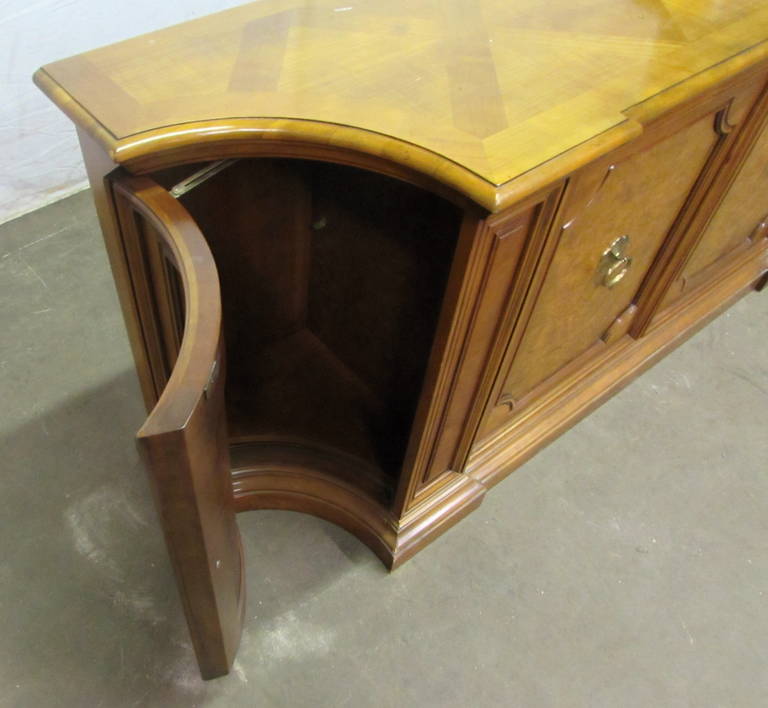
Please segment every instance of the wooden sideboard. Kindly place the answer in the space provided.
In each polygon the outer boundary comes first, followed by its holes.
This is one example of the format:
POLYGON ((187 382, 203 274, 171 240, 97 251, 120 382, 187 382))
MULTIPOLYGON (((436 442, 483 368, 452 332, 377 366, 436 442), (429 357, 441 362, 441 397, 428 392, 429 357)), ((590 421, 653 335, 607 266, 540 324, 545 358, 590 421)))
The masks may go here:
POLYGON ((243 563, 235 512, 268 508, 301 510, 340 524, 365 543, 393 569, 477 506, 488 488, 746 292, 766 284, 768 257, 768 5, 752 1, 646 0, 375 2, 346 6, 335 3, 265 0, 48 65, 36 73, 35 82, 76 123, 149 417, 138 433, 202 675, 208 679, 228 672, 237 649, 244 612, 243 563))

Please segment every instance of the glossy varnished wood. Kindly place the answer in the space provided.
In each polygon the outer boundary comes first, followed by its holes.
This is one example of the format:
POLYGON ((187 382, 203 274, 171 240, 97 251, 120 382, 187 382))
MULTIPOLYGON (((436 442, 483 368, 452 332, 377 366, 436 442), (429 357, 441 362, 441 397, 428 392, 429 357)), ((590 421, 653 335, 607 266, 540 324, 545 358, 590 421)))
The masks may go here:
POLYGON ((668 306, 685 292, 689 291, 706 280, 710 271, 725 261, 730 254, 740 250, 749 248, 768 236, 768 200, 762 196, 768 193, 768 131, 765 108, 768 104, 768 91, 755 116, 754 131, 745 131, 746 150, 742 149, 741 154, 734 157, 734 161, 744 160, 739 170, 730 174, 731 181, 725 191, 721 192, 722 200, 690 252, 676 280, 664 300, 664 306, 668 306))
MULTIPOLYGON (((434 177, 495 211, 514 202, 523 186, 511 182, 540 165, 549 181, 637 134, 641 127, 624 111, 655 96, 661 106, 689 98, 716 81, 764 58, 768 8, 755 0, 737 0, 714 4, 696 0, 558 0, 549 3, 451 0, 439 4, 401 0, 344 6, 325 0, 311 4, 294 0, 265 0, 51 64, 38 73, 37 83, 99 141, 116 162, 134 168, 146 157, 173 152, 178 163, 187 147, 199 152, 206 143, 248 152, 260 141, 306 144, 373 155, 434 177)), ((521 181, 536 188, 532 174, 521 181)))
POLYGON ((764 86, 764 74, 747 72, 669 113, 637 115, 637 120, 648 120, 640 137, 587 168, 571 180, 554 230, 545 244, 525 300, 507 315, 512 334, 507 344, 502 338, 498 344, 507 348, 505 359, 491 393, 479 435, 480 440, 514 420, 524 406, 538 399, 546 390, 571 371, 579 371, 593 358, 628 332, 636 336, 643 331, 638 322, 646 322, 657 312, 673 271, 696 236, 712 205, 713 184, 729 163, 729 150, 739 145, 739 131, 764 86), (605 287, 599 266, 603 253, 613 241, 623 235, 629 238, 627 253, 632 261, 623 278, 611 287, 605 287))
MULTIPOLYGON (((158 401, 136 437, 147 464, 158 510, 202 675, 208 679, 228 672, 239 644, 244 608, 244 572, 230 476, 229 451, 224 412, 225 361, 221 325, 219 283, 212 255, 198 228, 180 204, 150 179, 116 176, 112 182, 125 243, 144 251, 142 261, 148 265, 149 240, 157 236, 168 250, 183 283, 185 314, 181 344, 174 361, 166 361, 171 371, 162 388, 158 401)), ((136 279, 152 275, 135 264, 131 270, 135 291, 148 295, 154 288, 142 286, 136 279)))
MULTIPOLYGON (((463 431, 457 421, 445 428, 446 400, 467 407, 467 397, 454 395, 455 364, 463 352, 474 357, 475 374, 482 361, 480 340, 466 353, 466 329, 477 313, 475 272, 465 272, 465 257, 482 269, 485 249, 498 234, 475 238, 483 216, 474 208, 462 215, 455 205, 421 189, 368 172, 301 161, 242 160, 180 199, 207 236, 221 279, 228 368, 227 401, 228 435, 237 459, 235 465, 237 509, 288 508, 321 516, 353 531, 393 568, 480 503, 483 488, 450 470, 450 461, 431 452, 455 446, 463 431), (425 505, 417 497, 427 482, 438 481, 425 505)), ((139 317, 145 324, 153 381, 166 376, 161 327, 142 300, 151 299, 148 292, 137 297, 139 317)), ((533 221, 526 211, 515 220, 507 266, 512 266, 533 221)), ((168 188, 185 174, 185 167, 156 172, 154 179, 168 188)), ((142 269, 142 259, 133 257, 131 268, 142 269)), ((503 291, 495 299, 503 305, 503 291)))
POLYGON ((144 338, 138 311, 138 305, 131 281, 131 276, 118 222, 118 218, 111 189, 106 180, 107 176, 116 169, 116 165, 86 131, 78 126, 78 136, 93 198, 121 308, 145 406, 148 411, 154 406, 158 397, 149 362, 149 354, 144 338))
POLYGON ((760 286, 768 273, 768 243, 764 239, 756 253, 742 255, 717 273, 717 277, 691 292, 670 311, 662 323, 639 341, 626 334, 611 348, 604 347, 598 354, 563 372, 564 376, 522 411, 510 424, 497 427, 493 433, 475 442, 465 468, 465 474, 487 487, 497 484, 547 444, 572 426, 669 352, 679 345, 740 298, 760 286))
POLYGON ((389 568, 397 567, 481 503, 487 489, 736 299, 765 284, 768 271, 766 172, 768 105, 768 7, 758 1, 646 0, 375 2, 340 7, 337 3, 266 0, 49 65, 35 74, 38 85, 76 122, 149 416, 139 434, 202 672, 208 677, 227 672, 236 648, 243 602, 240 548, 233 512, 278 507, 313 514, 344 527, 369 546, 389 568), (206 162, 235 157, 239 160, 177 201, 166 190, 206 162), (631 267, 608 288, 606 264, 625 263, 607 248, 626 235, 631 267))
POLYGON ((573 186, 574 195, 560 216, 558 244, 524 336, 499 395, 498 404, 511 410, 537 384, 600 339, 614 320, 629 307, 640 284, 703 166, 716 140, 711 116, 706 116, 694 124, 647 149, 640 150, 626 159, 599 164, 582 174, 582 183, 573 186), (615 240, 625 235, 629 238, 626 254, 633 259, 624 277, 610 288, 602 282, 599 264, 603 254, 615 240))

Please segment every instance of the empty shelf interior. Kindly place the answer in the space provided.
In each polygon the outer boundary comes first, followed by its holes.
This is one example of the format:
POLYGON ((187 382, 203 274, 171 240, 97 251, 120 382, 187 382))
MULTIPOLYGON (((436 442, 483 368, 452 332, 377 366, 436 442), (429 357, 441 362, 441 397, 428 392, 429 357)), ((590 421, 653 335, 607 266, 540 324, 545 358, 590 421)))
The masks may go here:
MULTIPOLYGON (((403 182, 354 168, 297 160, 245 159, 227 167, 180 197, 209 242, 220 277, 227 358, 227 407, 231 443, 282 441, 311 449, 335 451, 378 469, 393 484, 400 470, 424 376, 460 225, 460 211, 445 199, 403 182)), ((200 166, 185 166, 154 175, 167 188, 200 166)))

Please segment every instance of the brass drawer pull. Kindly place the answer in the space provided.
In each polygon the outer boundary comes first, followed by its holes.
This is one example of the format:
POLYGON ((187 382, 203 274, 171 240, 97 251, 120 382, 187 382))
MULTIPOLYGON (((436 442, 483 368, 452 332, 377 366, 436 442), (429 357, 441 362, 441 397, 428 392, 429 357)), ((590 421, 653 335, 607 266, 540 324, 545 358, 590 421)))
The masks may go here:
POLYGON ((598 275, 600 280, 600 284, 608 288, 612 288, 621 281, 630 269, 632 262, 632 258, 624 255, 626 250, 629 246, 630 240, 628 235, 623 235, 613 241, 607 250, 603 253, 598 266, 598 275))

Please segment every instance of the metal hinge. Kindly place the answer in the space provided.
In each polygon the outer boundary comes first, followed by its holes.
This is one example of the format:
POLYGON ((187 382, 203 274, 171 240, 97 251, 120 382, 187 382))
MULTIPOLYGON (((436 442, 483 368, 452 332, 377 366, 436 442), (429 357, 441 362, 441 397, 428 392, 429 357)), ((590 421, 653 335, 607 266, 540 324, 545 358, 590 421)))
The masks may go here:
POLYGON ((214 162, 209 164, 178 183, 170 189, 170 193, 174 198, 178 198, 238 161, 237 159, 227 159, 214 162))

